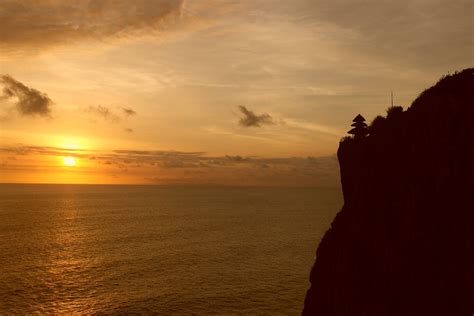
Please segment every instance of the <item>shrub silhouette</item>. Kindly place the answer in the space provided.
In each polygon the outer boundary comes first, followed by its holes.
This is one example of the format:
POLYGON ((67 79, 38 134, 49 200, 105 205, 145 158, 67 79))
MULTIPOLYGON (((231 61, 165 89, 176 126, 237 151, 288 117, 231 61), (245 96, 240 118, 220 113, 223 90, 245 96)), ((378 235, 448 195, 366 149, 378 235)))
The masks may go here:
POLYGON ((387 119, 391 118, 392 117, 399 117, 403 112, 403 107, 401 106, 391 106, 386 110, 387 114, 387 119))
POLYGON ((351 136, 345 136, 340 139, 340 143, 345 143, 349 142, 353 140, 353 137, 351 136))
POLYGON ((374 118, 369 127, 369 132, 371 136, 375 134, 380 133, 384 126, 386 118, 382 116, 378 115, 378 116, 374 118))

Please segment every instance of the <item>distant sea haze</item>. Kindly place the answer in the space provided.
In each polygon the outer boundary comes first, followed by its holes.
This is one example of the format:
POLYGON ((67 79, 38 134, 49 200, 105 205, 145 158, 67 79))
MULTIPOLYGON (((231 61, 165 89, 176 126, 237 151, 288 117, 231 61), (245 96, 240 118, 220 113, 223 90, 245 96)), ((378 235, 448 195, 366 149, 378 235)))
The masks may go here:
POLYGON ((343 202, 340 189, 288 188, 116 186, 58 185, 0 185, 0 314, 57 313, 102 313, 221 314, 300 315, 309 283, 308 276, 314 260, 316 246, 343 202))

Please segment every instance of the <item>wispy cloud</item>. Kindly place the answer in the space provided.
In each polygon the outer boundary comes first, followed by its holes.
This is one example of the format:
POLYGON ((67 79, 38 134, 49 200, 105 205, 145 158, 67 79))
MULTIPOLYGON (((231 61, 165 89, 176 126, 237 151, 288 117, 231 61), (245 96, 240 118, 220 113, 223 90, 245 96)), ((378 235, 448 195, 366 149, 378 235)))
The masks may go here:
POLYGON ((121 109, 123 112, 125 116, 132 116, 137 114, 137 112, 131 108, 127 108, 123 107, 121 109))
POLYGON ((342 135, 344 135, 344 131, 331 127, 315 123, 308 122, 289 118, 285 118, 285 125, 289 127, 295 128, 312 131, 328 135, 339 137, 342 135))
POLYGON ((96 105, 98 106, 90 106, 86 109, 86 113, 87 112, 111 122, 119 122, 121 119, 118 115, 108 108, 108 107, 100 105, 96 105))
POLYGON ((131 34, 159 29, 167 18, 180 16, 184 0, 136 0, 132 1, 122 0, 67 1, 59 0, 44 1, 40 0, 29 0, 23 1, 5 0, 0 2, 0 19, 2 23, 2 35, 0 39, 0 44, 7 48, 31 47, 42 48, 52 45, 61 44, 93 39, 100 40, 115 37, 123 37, 131 34))
POLYGON ((90 153, 94 151, 79 149, 74 149, 57 147, 47 146, 36 146, 20 145, 15 146, 4 146, 0 147, 0 152, 7 153, 20 156, 27 155, 41 155, 60 156, 65 154, 74 156, 83 157, 88 157, 89 152, 90 153))
POLYGON ((268 113, 258 114, 250 110, 246 107, 242 105, 239 105, 238 107, 240 111, 243 115, 244 116, 240 118, 239 123, 241 126, 250 127, 260 127, 263 125, 269 125, 274 124, 274 121, 272 117, 268 113))
MULTIPOLYGON (((137 112, 131 108, 120 107, 115 110, 106 106, 99 105, 95 106, 90 106, 85 109, 86 112, 105 120, 114 123, 118 123, 129 117, 137 114, 137 112)), ((134 131, 129 129, 127 131, 129 132, 134 131)))
POLYGON ((24 116, 37 116, 50 117, 51 111, 52 101, 47 94, 27 86, 19 81, 8 75, 2 75, 0 78, 0 85, 3 86, 3 92, 0 97, 0 101, 7 103, 11 102, 18 113, 24 116))

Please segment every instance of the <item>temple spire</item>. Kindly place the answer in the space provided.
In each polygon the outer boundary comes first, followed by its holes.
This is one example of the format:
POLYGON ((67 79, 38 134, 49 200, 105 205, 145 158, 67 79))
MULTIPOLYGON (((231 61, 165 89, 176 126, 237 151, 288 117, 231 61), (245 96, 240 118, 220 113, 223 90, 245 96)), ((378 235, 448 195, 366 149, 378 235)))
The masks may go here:
POLYGON ((354 135, 354 139, 361 139, 366 137, 368 133, 367 126, 365 122, 365 118, 360 114, 359 114, 353 119, 353 123, 350 125, 354 128, 348 131, 348 133, 354 135))

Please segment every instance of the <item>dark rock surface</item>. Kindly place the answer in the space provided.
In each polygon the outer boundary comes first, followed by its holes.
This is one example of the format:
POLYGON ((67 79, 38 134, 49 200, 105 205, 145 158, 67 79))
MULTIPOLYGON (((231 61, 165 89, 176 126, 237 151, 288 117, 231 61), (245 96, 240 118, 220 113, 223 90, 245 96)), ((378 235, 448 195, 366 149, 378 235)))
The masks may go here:
POLYGON ((434 86, 423 92, 405 112, 399 107, 389 108, 387 118, 377 117, 369 128, 370 135, 360 140, 349 138, 342 139, 338 152, 344 198, 344 205, 323 238, 317 250, 317 258, 310 276, 311 286, 307 293, 303 314, 327 316, 336 315, 470 315, 474 313, 473 299, 474 209, 474 69, 468 69, 443 78, 434 86))

